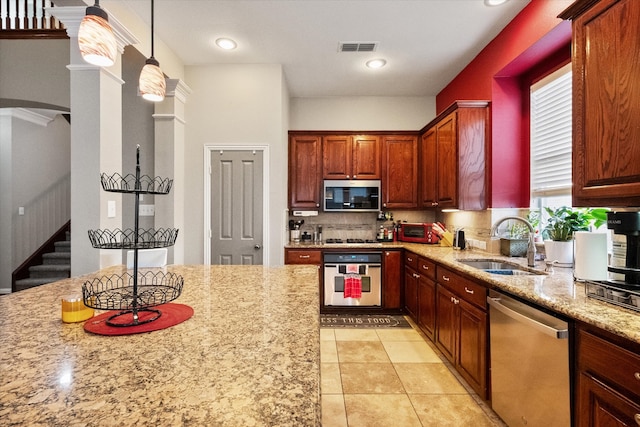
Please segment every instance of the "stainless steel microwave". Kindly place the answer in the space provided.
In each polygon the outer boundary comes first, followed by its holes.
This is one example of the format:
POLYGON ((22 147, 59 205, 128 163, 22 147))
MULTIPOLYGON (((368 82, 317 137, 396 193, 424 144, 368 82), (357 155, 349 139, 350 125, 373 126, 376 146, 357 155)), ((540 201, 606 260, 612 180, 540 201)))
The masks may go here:
POLYGON ((376 212, 380 210, 380 180, 324 180, 324 192, 323 209, 327 212, 343 212, 347 211, 354 212, 376 212))

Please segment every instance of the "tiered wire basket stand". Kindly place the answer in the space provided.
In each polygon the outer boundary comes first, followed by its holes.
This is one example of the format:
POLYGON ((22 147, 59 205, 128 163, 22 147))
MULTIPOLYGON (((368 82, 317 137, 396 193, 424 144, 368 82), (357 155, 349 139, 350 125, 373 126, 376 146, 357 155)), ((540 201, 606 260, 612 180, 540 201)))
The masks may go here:
POLYGON ((105 321, 109 326, 124 327, 140 325, 154 321, 161 317, 162 312, 154 307, 176 300, 181 294, 184 282, 182 276, 154 268, 143 272, 138 272, 138 249, 166 248, 174 245, 178 234, 178 229, 139 229, 139 214, 140 194, 167 195, 171 189, 174 180, 140 174, 140 146, 136 150, 136 166, 135 175, 129 174, 123 176, 117 173, 111 175, 101 174, 101 184, 104 191, 131 194, 135 195, 135 212, 134 229, 117 230, 89 230, 88 235, 93 248, 104 249, 133 250, 133 271, 98 278, 85 282, 82 287, 84 304, 89 307, 101 310, 114 310, 119 311, 105 321), (140 312, 147 312, 151 315, 140 318, 140 312))

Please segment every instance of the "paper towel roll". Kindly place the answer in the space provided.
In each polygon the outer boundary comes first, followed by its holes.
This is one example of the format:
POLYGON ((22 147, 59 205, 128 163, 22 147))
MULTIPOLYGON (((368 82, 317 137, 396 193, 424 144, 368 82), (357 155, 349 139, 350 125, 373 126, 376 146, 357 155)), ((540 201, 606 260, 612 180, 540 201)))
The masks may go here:
POLYGON ((608 280, 607 261, 607 234, 603 233, 583 232, 574 232, 575 249, 574 278, 584 280, 608 280))

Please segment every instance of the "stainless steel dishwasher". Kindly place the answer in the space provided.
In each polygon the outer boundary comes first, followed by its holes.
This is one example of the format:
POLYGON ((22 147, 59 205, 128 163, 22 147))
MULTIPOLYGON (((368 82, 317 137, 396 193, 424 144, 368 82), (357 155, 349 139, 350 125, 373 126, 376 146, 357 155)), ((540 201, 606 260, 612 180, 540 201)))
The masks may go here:
POLYGON ((569 324, 565 321, 506 295, 492 290, 487 298, 490 308, 491 399, 493 409, 509 426, 546 427, 571 426, 570 395, 569 324))

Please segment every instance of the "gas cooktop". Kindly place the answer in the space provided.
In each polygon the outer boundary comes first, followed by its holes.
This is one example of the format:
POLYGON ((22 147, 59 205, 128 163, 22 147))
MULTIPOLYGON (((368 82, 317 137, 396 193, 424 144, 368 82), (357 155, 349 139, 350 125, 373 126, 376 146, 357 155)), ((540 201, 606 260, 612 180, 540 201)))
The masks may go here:
POLYGON ((325 240, 325 243, 330 244, 340 244, 345 243, 349 244, 364 243, 379 243, 375 240, 367 239, 363 239, 347 238, 346 241, 342 239, 332 238, 325 240))

